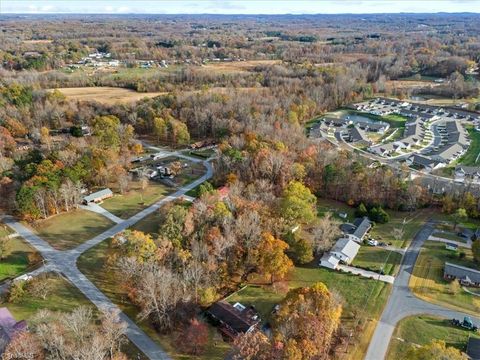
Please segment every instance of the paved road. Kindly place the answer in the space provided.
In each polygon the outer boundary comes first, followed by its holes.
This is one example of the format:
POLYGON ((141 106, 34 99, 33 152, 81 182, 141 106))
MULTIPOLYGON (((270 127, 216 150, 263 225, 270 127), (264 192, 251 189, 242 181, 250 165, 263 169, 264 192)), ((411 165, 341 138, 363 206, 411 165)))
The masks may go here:
POLYGON ((105 209, 99 205, 95 203, 90 203, 87 205, 80 205, 79 207, 82 209, 93 212, 97 213, 107 218, 113 222, 114 223, 118 223, 116 224, 123 222, 124 220, 118 217, 105 209))
POLYGON ((423 244, 433 232, 433 228, 432 223, 427 223, 417 234, 407 250, 400 266, 399 272, 393 285, 393 289, 391 293, 386 306, 369 345, 365 360, 380 360, 386 357, 391 337, 398 322, 404 318, 412 315, 427 314, 448 318, 454 318, 463 319, 464 316, 470 316, 478 324, 480 324, 480 317, 472 317, 471 315, 452 310, 421 300, 414 296, 409 287, 409 280, 419 253, 423 244))
MULTIPOLYGON (((55 271, 61 273, 83 293, 93 304, 99 308, 106 309, 112 309, 117 308, 89 279, 78 270, 77 264, 77 260, 80 255, 91 248, 131 226, 145 217, 156 211, 165 204, 181 197, 187 192, 214 176, 212 166, 209 162, 175 153, 171 153, 195 162, 202 162, 207 170, 206 174, 193 182, 185 186, 180 188, 174 193, 164 198, 126 220, 122 220, 118 223, 103 233, 87 241, 76 248, 65 251, 56 250, 44 240, 32 232, 33 231, 10 216, 3 216, 3 222, 13 229, 29 243, 41 253, 47 265, 43 270, 55 271)), ((168 355, 126 315, 122 312, 120 315, 121 319, 127 323, 128 327, 126 333, 127 337, 150 359, 159 360, 169 359, 168 355)))

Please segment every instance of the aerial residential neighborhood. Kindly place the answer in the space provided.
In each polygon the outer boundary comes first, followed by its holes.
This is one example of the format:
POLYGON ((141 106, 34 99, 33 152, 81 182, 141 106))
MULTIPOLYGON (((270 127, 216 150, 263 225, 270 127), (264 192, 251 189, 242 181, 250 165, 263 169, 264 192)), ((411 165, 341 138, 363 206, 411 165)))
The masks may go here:
POLYGON ((0 11, 0 358, 11 360, 480 360, 480 1, 320 0, 279 1, 99 0, 1 0, 0 11))

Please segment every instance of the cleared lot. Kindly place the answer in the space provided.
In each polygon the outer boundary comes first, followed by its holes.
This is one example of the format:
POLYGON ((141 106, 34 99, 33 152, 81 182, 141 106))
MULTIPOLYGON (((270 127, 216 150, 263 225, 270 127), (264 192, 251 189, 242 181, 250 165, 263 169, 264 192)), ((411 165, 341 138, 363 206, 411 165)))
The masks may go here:
POLYGON ((134 102, 146 97, 149 98, 167 94, 166 92, 149 92, 141 93, 130 89, 111 87, 78 87, 76 88, 59 88, 57 89, 69 99, 81 101, 95 101, 106 104, 123 103, 134 102))

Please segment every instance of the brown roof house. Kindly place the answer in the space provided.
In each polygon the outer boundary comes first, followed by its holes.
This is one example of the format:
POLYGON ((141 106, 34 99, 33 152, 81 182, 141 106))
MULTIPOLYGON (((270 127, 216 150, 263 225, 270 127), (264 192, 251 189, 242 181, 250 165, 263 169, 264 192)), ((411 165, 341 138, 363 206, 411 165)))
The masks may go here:
POLYGON ((247 307, 239 303, 232 305, 225 301, 220 301, 215 303, 208 309, 207 314, 211 318, 219 325, 220 332, 231 339, 235 338, 237 335, 251 332, 256 329, 261 320, 259 315, 253 306, 247 307))

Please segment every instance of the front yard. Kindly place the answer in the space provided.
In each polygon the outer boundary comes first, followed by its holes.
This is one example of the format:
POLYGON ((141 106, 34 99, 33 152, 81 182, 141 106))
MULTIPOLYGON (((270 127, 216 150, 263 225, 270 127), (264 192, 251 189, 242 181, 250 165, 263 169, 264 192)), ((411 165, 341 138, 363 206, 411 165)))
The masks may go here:
POLYGON ((387 250, 381 247, 377 247, 362 245, 359 251, 352 264, 353 266, 362 268, 368 270, 378 272, 383 269, 385 275, 395 275, 401 262, 402 256, 400 253, 392 251, 387 250))
POLYGON ((399 322, 396 328, 389 346, 387 360, 393 360, 402 359, 409 350, 413 347, 425 345, 430 343, 434 340, 438 340, 445 341, 447 346, 452 346, 462 351, 465 351, 468 338, 474 334, 470 331, 460 328, 451 325, 449 319, 443 319, 425 315, 420 316, 414 316, 406 318, 399 322))
POLYGON ((103 232, 115 224, 103 216, 90 211, 78 209, 77 210, 53 216, 45 220, 42 220, 33 225, 33 230, 43 239, 52 245, 55 249, 64 250, 73 248, 103 232))
POLYGON ((28 243, 27 243, 22 239, 18 237, 14 237, 9 240, 9 248, 8 255, 4 258, 0 260, 0 282, 8 278, 13 278, 18 276, 26 271, 35 264, 29 264, 28 256, 36 252, 28 243))
POLYGON ((113 198, 107 199, 101 203, 102 207, 113 214, 123 219, 127 219, 149 206, 163 198, 169 191, 166 186, 157 182, 150 181, 147 187, 142 190, 139 182, 132 183, 131 190, 124 194, 115 194, 113 198))
POLYGON ((457 310, 477 315, 480 310, 480 297, 469 294, 460 288, 457 293, 453 293, 450 288, 450 282, 443 280, 444 263, 448 262, 476 269, 478 269, 472 258, 472 252, 468 249, 461 249, 456 253, 445 249, 445 244, 443 243, 428 241, 424 246, 421 251, 414 268, 409 285, 415 295, 424 300, 435 303, 457 310), (462 251, 466 255, 463 259, 459 255, 462 251))

